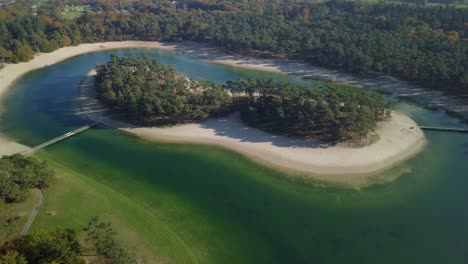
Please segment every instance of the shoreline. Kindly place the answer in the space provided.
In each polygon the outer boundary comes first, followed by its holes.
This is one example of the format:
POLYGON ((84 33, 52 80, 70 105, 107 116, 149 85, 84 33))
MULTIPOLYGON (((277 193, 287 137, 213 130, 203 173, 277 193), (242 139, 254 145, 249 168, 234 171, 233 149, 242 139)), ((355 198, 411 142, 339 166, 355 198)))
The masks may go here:
MULTIPOLYGON (((14 64, 7 64, 2 68, 0 70, 0 101, 3 100, 6 93, 14 84, 21 77, 28 73, 66 60, 83 54, 95 52, 103 50, 123 49, 128 48, 145 48, 167 50, 173 50, 175 46, 158 42, 122 41, 124 42, 107 42, 101 43, 83 44, 76 46, 63 47, 50 53, 37 53, 31 61, 14 64)), ((0 131, 0 156, 27 152, 31 150, 31 146, 27 146, 13 141, 6 135, 0 131)), ((1 114, 2 109, 0 109, 1 114)))
POLYGON ((124 121, 111 119, 107 113, 107 109, 96 97, 94 86, 94 76, 96 72, 92 69, 80 84, 78 101, 79 109, 78 114, 86 118, 112 128, 155 142, 200 144, 216 146, 234 151, 262 164, 284 172, 292 176, 323 183, 343 185, 358 189, 379 182, 393 181, 397 176, 383 179, 378 173, 403 162, 414 156, 424 148, 427 143, 423 133, 414 121, 405 115, 398 112, 393 112, 391 120, 380 123, 376 131, 379 136, 378 140, 371 145, 358 148, 349 147, 344 144, 332 146, 318 140, 294 138, 274 135, 245 125, 236 114, 200 122, 167 127, 140 127, 129 124, 124 121))
MULTIPOLYGON (((256 59, 229 54, 217 48, 210 47, 204 44, 190 42, 178 43, 168 43, 133 41, 123 41, 121 42, 109 42, 89 44, 62 48, 50 53, 36 55, 32 61, 18 64, 9 64, 0 71, 0 99, 16 80, 27 73, 68 59, 83 54, 106 50, 133 48, 159 49, 169 51, 192 58, 235 67, 241 67, 247 69, 299 75, 307 76, 309 68, 304 68, 300 63, 281 60, 263 59, 256 59)), ((359 160, 366 160, 367 165, 358 162, 351 165, 348 159, 348 167, 343 167, 343 160, 337 163, 342 167, 337 169, 332 169, 333 164, 326 166, 311 166, 295 159, 284 160, 286 154, 279 155, 275 152, 276 157, 268 157, 271 153, 270 149, 265 150, 260 154, 254 155, 251 146, 246 153, 246 142, 240 145, 227 144, 223 142, 213 141, 213 137, 208 137, 204 140, 191 138, 184 134, 181 138, 173 137, 171 142, 187 142, 199 144, 208 144, 226 147, 247 156, 264 164, 281 170, 285 169, 290 172, 304 174, 310 174, 312 178, 322 181, 343 183, 352 183, 352 185, 364 185, 377 173, 395 165, 415 155, 423 148, 426 143, 423 133, 411 119, 403 115, 396 115, 406 119, 405 127, 414 126, 413 131, 418 131, 418 139, 411 143, 406 142, 407 146, 400 146, 401 138, 396 137, 396 142, 388 142, 387 147, 395 149, 395 144, 404 148, 377 161, 375 153, 369 156, 370 161, 364 158, 359 160), (310 166, 304 170, 304 166, 310 166), (296 167, 291 166, 292 162, 296 167)), ((137 134, 145 138, 158 141, 170 139, 167 134, 159 134, 150 133, 143 128, 136 128, 123 124, 124 131, 137 134)), ((6 136, 0 135, 0 155, 2 154, 1 150, 9 147, 4 142, 10 142, 6 136)), ((77 100, 88 103, 89 96, 81 97, 77 100)), ((347 153, 343 158, 351 157, 357 155, 347 153)), ((319 159, 323 157, 323 153, 315 153, 319 159)), ((200 124, 191 124, 185 126, 200 126, 200 124)), ((169 129, 180 129, 181 125, 169 129)), ((295 146, 294 149, 308 149, 295 146)), ((237 122, 230 118, 229 122, 237 122)), ((256 142, 249 145, 255 147, 256 142)), ((8 151, 18 151, 12 148, 8 151)), ((204 129, 205 133, 211 129, 204 129)), ((361 151, 366 148, 355 149, 361 151)), ((94 107, 87 104, 86 107, 94 107)), ((102 109, 100 115, 105 111, 102 109)), ((257 145, 254 149, 258 149, 257 145)), ((28 147, 18 144, 23 147, 28 147)))

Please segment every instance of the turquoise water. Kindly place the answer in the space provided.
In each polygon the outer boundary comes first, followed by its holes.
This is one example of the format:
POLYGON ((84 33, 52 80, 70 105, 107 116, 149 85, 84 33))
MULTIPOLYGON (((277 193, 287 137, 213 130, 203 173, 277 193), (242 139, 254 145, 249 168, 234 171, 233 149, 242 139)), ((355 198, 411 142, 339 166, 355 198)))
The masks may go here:
MULTIPOLYGON (((104 129, 93 129, 46 149, 47 155, 73 169, 97 180, 138 201, 180 234, 190 243, 203 263, 468 263, 468 136, 462 134, 434 132, 426 133, 430 145, 415 158, 386 172, 382 176, 403 174, 393 183, 376 185, 361 191, 318 187, 295 181, 267 168, 258 165, 230 151, 204 146, 157 144, 104 129)), ((30 74, 18 81, 5 102, 6 110, 2 116, 2 126, 7 134, 24 143, 34 145, 81 125, 83 121, 73 116, 73 100, 79 81, 95 64, 105 62, 111 52, 100 52, 81 56, 30 74)), ((152 51, 120 50, 119 55, 152 55, 194 78, 222 82, 226 80, 251 77, 272 78, 305 84, 300 78, 274 74, 248 71, 196 61, 169 53, 152 51)), ((396 107, 414 118, 418 123, 428 125, 460 125, 457 120, 440 111, 431 111, 400 101, 396 107)))

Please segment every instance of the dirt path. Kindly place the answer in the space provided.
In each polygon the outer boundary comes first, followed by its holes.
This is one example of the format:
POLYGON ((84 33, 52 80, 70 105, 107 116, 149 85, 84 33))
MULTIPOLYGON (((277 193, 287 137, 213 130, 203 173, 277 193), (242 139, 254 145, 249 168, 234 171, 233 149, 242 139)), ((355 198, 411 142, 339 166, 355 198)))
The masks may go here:
POLYGON ((40 209, 42 205, 43 201, 43 194, 42 190, 38 189, 35 189, 36 198, 36 202, 34 207, 27 221, 20 234, 23 235, 27 234, 40 209))

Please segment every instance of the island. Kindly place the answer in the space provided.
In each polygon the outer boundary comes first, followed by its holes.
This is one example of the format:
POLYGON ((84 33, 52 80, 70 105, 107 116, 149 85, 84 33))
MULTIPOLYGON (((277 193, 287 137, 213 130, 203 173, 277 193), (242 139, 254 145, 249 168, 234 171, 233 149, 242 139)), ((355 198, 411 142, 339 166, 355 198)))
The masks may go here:
POLYGON ((290 83, 256 79, 229 81, 222 85, 190 79, 157 61, 149 58, 121 58, 113 55, 107 64, 97 66, 82 83, 80 91, 80 100, 87 103, 81 107, 81 114, 95 121, 151 140, 175 142, 186 142, 216 145, 236 151, 264 164, 288 172, 292 175, 317 181, 358 186, 365 186, 376 181, 392 180, 373 177, 377 173, 411 157, 420 151, 425 144, 424 135, 413 120, 401 113, 393 111, 381 94, 345 84, 327 83, 324 88, 299 87, 290 83))

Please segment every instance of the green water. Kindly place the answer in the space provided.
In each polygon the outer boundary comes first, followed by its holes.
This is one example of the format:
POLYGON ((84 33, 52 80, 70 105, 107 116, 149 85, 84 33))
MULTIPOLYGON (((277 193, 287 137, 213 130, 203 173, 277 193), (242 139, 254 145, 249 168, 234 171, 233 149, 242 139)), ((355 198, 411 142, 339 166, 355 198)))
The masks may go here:
MULTIPOLYGON (((157 144, 105 129, 92 129, 73 138, 47 148, 43 154, 73 169, 97 180, 138 201, 184 238, 194 249, 202 263, 468 263, 468 135, 434 132, 426 134, 430 143, 422 153, 408 162, 386 172, 384 174, 404 174, 394 182, 374 186, 361 191, 317 187, 295 181, 227 150, 204 146, 157 144)), ((6 110, 2 117, 2 127, 6 128, 5 132, 24 143, 33 145, 81 125, 82 121, 72 115, 73 97, 76 93, 76 86, 84 74, 97 63, 105 62, 110 52, 100 52, 81 56, 30 74, 17 83, 5 102, 6 110)), ((300 78, 241 70, 201 62, 163 52, 117 51, 121 55, 150 55, 174 66, 178 70, 194 78, 218 81, 250 77, 271 77, 305 84, 300 78)), ((439 111, 430 111, 400 101, 397 107, 420 123, 429 124, 459 125, 458 121, 439 111)))

